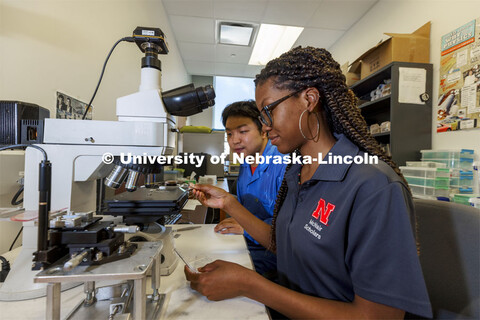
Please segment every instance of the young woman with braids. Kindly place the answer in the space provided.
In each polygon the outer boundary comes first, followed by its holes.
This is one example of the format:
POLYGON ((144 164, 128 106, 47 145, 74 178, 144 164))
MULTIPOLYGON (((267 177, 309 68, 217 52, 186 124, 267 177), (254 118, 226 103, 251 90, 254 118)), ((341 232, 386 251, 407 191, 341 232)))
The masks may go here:
POLYGON ((290 318, 319 319, 401 319, 408 313, 431 318, 430 304, 417 254, 412 224, 413 206, 410 192, 399 170, 371 136, 356 104, 356 98, 346 85, 339 65, 326 50, 309 47, 298 47, 269 62, 256 78, 256 104, 261 113, 261 120, 271 142, 282 154, 297 151, 303 156, 315 158, 321 153, 325 161, 328 154, 345 158, 366 154, 379 156, 378 164, 332 164, 315 162, 289 165, 278 195, 272 227, 255 218, 230 195, 214 187, 197 185, 193 192, 204 205, 223 209, 236 219, 258 242, 276 252, 279 284, 270 282, 249 269, 226 261, 216 261, 199 269, 200 273, 193 273, 185 267, 185 273, 193 288, 211 300, 220 300, 238 296, 245 296, 258 301, 290 318))

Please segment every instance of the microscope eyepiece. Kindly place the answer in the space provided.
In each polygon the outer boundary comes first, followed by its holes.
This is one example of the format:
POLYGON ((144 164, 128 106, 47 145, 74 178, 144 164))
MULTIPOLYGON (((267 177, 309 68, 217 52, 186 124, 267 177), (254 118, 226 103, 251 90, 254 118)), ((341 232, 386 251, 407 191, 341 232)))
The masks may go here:
POLYGON ((209 85, 202 87, 195 88, 193 84, 189 84, 181 87, 164 92, 162 92, 162 98, 167 112, 175 116, 190 116, 198 113, 209 107, 214 105, 215 93, 213 87, 209 85))

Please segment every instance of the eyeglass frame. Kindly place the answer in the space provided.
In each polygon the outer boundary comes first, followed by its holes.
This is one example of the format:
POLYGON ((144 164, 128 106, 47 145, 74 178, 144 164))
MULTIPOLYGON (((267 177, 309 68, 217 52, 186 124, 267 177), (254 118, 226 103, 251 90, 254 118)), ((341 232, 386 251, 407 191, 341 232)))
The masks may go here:
POLYGON ((271 113, 274 109, 276 107, 281 103, 286 100, 295 95, 306 89, 307 88, 302 88, 289 94, 267 105, 263 107, 258 118, 261 123, 269 127, 273 126, 273 119, 271 113), (270 124, 268 124, 266 119, 262 116, 263 111, 265 113, 270 121, 270 124))

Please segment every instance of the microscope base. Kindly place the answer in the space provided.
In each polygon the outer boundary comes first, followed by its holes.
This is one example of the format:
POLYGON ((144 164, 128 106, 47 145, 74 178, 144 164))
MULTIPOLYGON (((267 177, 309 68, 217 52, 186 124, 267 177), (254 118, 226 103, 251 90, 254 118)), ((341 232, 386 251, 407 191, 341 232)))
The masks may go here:
MULTIPOLYGON (((38 283, 47 283, 47 298, 46 319, 60 319, 60 309, 61 303, 60 284, 80 281, 85 282, 86 290, 91 293, 88 305, 92 306, 96 304, 94 297, 95 287, 95 282, 102 281, 126 281, 132 283, 129 295, 127 292, 121 295, 129 298, 124 301, 111 300, 109 304, 110 308, 109 315, 118 304, 117 316, 126 316, 125 312, 131 311, 134 319, 146 319, 147 315, 147 307, 146 284, 147 273, 151 271, 152 279, 152 286, 153 292, 158 294, 158 289, 160 285, 160 252, 162 248, 162 242, 139 242, 137 251, 128 259, 120 260, 103 265, 95 266, 78 266, 72 270, 68 271, 64 271, 61 262, 39 273, 35 276, 34 281, 38 283)), ((155 310, 160 311, 157 303, 149 303, 155 310)), ((155 302, 161 301, 159 294, 155 302)))

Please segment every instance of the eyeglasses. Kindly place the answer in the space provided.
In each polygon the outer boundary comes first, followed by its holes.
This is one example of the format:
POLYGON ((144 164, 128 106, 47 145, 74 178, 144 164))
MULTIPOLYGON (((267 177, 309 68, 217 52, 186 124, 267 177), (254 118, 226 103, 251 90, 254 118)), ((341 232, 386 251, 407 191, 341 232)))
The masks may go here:
POLYGON ((270 127, 273 125, 273 121, 271 113, 276 106, 277 106, 284 101, 305 89, 306 88, 302 88, 283 97, 263 107, 258 118, 261 122, 262 123, 267 126, 270 127))

